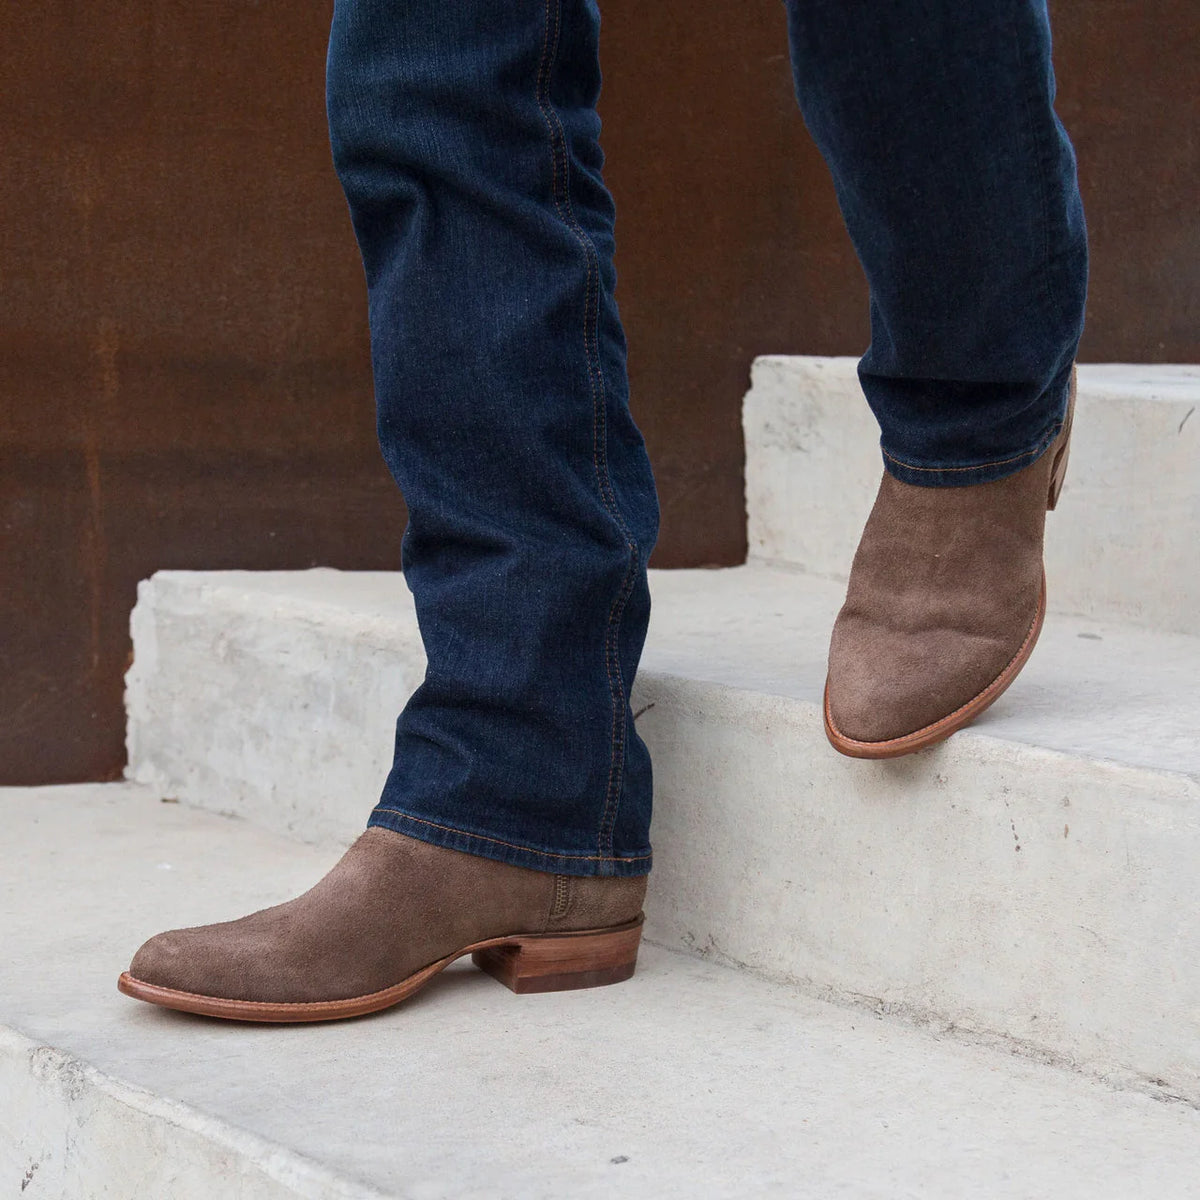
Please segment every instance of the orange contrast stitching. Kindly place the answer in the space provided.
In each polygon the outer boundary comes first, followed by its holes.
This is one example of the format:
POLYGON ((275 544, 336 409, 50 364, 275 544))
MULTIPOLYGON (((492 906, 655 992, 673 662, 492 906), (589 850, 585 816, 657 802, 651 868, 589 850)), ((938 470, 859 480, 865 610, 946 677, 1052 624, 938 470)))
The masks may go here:
MULTIPOLYGON (((550 136, 555 207, 584 252, 586 269, 583 326, 585 362, 593 405, 593 467, 601 497, 627 545, 631 558, 619 592, 610 607, 605 642, 605 671, 613 702, 610 735, 611 755, 598 847, 603 852, 616 821, 615 793, 619 791, 620 766, 624 757, 624 734, 626 699, 619 658, 619 624, 633 587, 638 556, 637 546, 620 513, 603 460, 602 444, 606 437, 606 415, 604 411, 604 382, 599 360, 598 322, 600 306, 600 281, 595 249, 575 216, 570 199, 570 162, 566 150, 565 132, 549 98, 549 87, 561 32, 561 4, 556 5, 553 44, 548 40, 551 22, 551 0, 546 0, 544 37, 537 86, 539 107, 550 136), (561 195, 559 191, 560 160, 563 179, 561 195)), ((617 861, 613 856, 601 854, 592 857, 599 861, 617 861)))
POLYGON ((612 856, 565 854, 549 852, 487 836, 476 834, 447 825, 416 817, 403 811, 385 807, 378 807, 375 811, 392 813, 411 821, 463 836, 500 845, 550 859, 589 861, 635 862, 652 858, 651 854, 623 857, 612 856))

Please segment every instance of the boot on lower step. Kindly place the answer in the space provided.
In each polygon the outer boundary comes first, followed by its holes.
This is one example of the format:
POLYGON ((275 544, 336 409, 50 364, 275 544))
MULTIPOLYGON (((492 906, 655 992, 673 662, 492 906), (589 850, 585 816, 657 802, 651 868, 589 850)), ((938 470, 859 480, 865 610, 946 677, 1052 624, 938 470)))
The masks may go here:
POLYGON ((1074 408, 1075 382, 1072 376, 1065 425, 1053 444, 1032 464, 1005 479, 963 487, 918 487, 885 474, 853 563, 846 600, 832 633, 824 707, 825 732, 834 748, 850 757, 880 759, 913 753, 941 741, 976 718, 1006 690, 1029 659, 1040 632, 1046 604, 1043 546, 1046 512, 1056 506, 1066 469, 1074 408))
POLYGON ((117 985, 125 995, 174 1009, 223 1018, 275 1022, 317 1021, 357 1016, 394 1005, 414 993, 452 961, 470 952, 476 964, 517 992, 563 990, 619 982, 633 975, 641 931, 646 878, 566 876, 534 871, 426 843, 378 826, 367 830, 317 885, 299 898, 234 921, 161 933, 142 946, 117 985))

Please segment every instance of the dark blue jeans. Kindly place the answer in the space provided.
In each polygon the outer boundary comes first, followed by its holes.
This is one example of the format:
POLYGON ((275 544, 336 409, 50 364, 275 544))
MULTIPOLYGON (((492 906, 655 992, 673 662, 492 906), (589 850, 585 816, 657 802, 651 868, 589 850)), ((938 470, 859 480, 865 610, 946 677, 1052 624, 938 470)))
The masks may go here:
MULTIPOLYGON (((558 873, 634 875, 650 870, 651 765, 628 700, 650 615, 646 565, 659 527, 655 488, 643 441, 629 413, 625 340, 614 297, 612 200, 604 184, 597 112, 599 10, 593 0, 336 0, 327 72, 332 147, 366 268, 381 448, 410 508, 402 555, 428 655, 427 676, 398 719, 394 764, 371 822, 441 845, 558 873)), ((1000 478, 1031 462, 1056 434, 1082 321, 1087 248, 1071 147, 1054 113, 1048 16, 1041 0, 791 0, 787 5, 796 89, 803 113, 833 172, 843 212, 870 283, 872 340, 860 368, 865 393, 880 423, 886 468, 911 483, 948 486, 1000 478)))

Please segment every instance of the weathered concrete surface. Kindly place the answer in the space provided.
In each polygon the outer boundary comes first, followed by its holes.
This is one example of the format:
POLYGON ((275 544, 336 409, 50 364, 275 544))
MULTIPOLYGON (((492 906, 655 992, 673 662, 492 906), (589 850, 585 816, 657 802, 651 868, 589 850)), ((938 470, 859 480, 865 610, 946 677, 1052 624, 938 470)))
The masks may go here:
MULTIPOLYGON (((1050 610, 1186 633, 1198 632, 1200 604, 1200 367, 1109 364, 1080 366, 1078 406, 1065 492, 1046 528, 1050 610)), ((751 559, 792 563, 814 574, 843 580, 846 575, 882 472, 877 427, 859 388, 853 359, 770 356, 756 359, 743 414, 746 449, 746 489, 751 559)))
POLYGON ((252 819, 312 841, 333 838, 347 842, 360 832, 391 761, 395 717, 424 674, 425 659, 411 597, 398 573, 162 572, 141 584, 131 622, 135 658, 126 683, 128 774, 178 798, 252 819))
MULTIPOLYGON (((725 571, 656 573, 653 630, 635 700, 656 766, 655 883, 649 911, 651 937, 828 995, 995 1037, 1135 1086, 1200 1101, 1200 894, 1193 865, 1200 859, 1199 639, 1052 617, 1030 666, 1013 688, 976 726, 929 753, 895 763, 857 763, 833 754, 823 738, 818 709, 827 633, 841 596, 841 586, 780 569, 753 566, 725 571)), ((131 770, 166 793, 215 810, 235 812, 309 839, 354 837, 374 800, 388 764, 393 716, 420 675, 420 650, 408 595, 398 577, 309 572, 288 575, 164 574, 144 586, 134 621, 137 658, 129 679, 131 770)))
POLYGON ((84 1199, 118 1196, 277 1198, 388 1196, 456 1200, 622 1196, 654 1198, 777 1196, 795 1200, 924 1198, 928 1200, 1129 1197, 1181 1200, 1200 1196, 1200 1113, 923 1031, 863 1012, 820 1003, 743 973, 650 947, 634 980, 613 988, 517 998, 471 967, 454 969, 415 1000, 386 1014, 331 1026, 280 1027, 227 1024, 157 1010, 117 995, 114 978, 143 937, 165 926, 230 917, 296 893, 314 880, 337 854, 181 805, 164 804, 146 788, 109 786, 0 792, 5 854, 0 929, 9 968, 0 978, 0 1172, 13 1196, 84 1199))
POLYGON ((153 1091, 122 1082, 69 1053, 32 1040, 0 1024, 0 1172, 5 1182, 5 1194, 53 1198, 170 1196, 171 1200, 211 1200, 215 1196, 252 1200, 282 1200, 297 1197, 373 1200, 381 1192, 346 1181, 294 1150, 285 1149, 153 1091))

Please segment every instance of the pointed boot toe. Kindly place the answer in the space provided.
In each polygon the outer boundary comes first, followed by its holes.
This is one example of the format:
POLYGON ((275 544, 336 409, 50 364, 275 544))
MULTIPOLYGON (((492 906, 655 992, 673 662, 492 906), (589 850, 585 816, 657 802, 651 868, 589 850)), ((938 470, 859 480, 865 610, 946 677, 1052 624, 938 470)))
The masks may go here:
POLYGON ((839 753, 858 758, 889 758, 916 752, 943 740, 978 717, 1010 686, 1032 653, 1042 627, 1046 604, 1043 549, 1046 512, 1057 504, 1066 464, 1074 400, 1073 381, 1065 424, 1052 446, 1030 466, 1001 480, 962 487, 917 487, 885 474, 852 566, 846 601, 832 630, 823 719, 828 740, 839 753))
MULTIPOLYGON (((259 912, 236 921, 167 931, 149 939, 135 954, 128 969, 119 979, 119 989, 132 997, 162 1002, 161 997, 207 997, 234 1004, 283 1003, 307 996, 301 955, 288 939, 271 936, 272 926, 279 931, 280 917, 287 905, 259 912)), ((181 1002, 168 1007, 186 1007, 181 1002)))
POLYGON ((844 613, 833 634, 824 703, 826 735, 837 750, 851 757, 872 758, 896 757, 933 745, 968 723, 998 698, 1016 677, 1035 646, 1044 611, 1044 593, 1039 586, 1032 613, 1010 623, 1004 633, 963 631, 949 626, 912 633, 869 624, 860 614, 844 613))
POLYGON ((516 992, 564 990, 618 982, 633 975, 641 933, 645 877, 574 877, 528 870, 419 841, 384 828, 370 828, 314 888, 294 900, 230 922, 170 931, 153 937, 140 948, 117 984, 123 994, 168 1008, 228 1019, 276 1022, 320 1021, 356 1016, 393 1006, 413 994, 456 958, 470 953, 477 965, 516 992))
POLYGON ((135 954, 129 968, 129 975, 148 984, 165 987, 188 989, 188 966, 190 959, 187 949, 187 939, 184 931, 173 930, 156 935, 143 944, 135 954))

